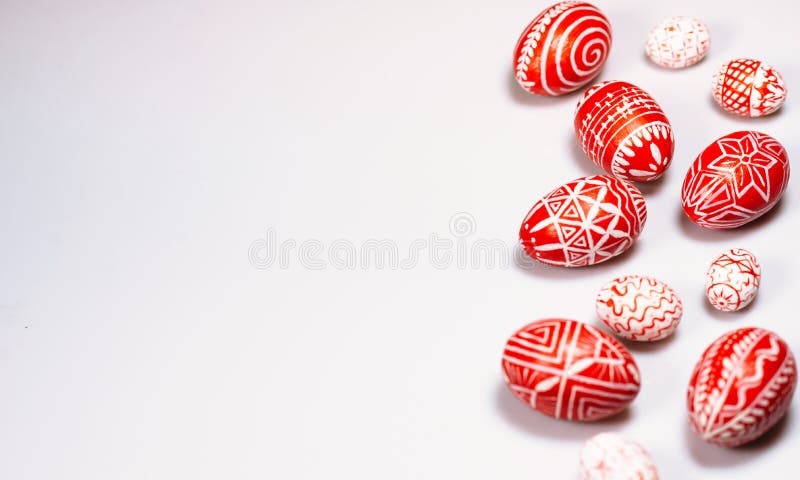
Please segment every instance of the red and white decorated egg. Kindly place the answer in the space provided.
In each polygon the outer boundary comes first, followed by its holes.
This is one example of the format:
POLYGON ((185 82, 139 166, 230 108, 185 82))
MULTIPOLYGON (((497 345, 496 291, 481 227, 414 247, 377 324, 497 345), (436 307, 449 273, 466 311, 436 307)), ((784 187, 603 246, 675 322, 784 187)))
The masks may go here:
POLYGON ((646 48, 648 56, 653 62, 663 67, 675 69, 687 67, 698 63, 706 54, 709 48, 710 36, 708 28, 701 21, 688 17, 673 17, 665 20, 653 28, 649 33, 646 48))
POLYGON ((672 127, 662 109, 650 95, 639 87, 623 81, 609 81, 592 86, 584 95, 578 104, 574 120, 575 131, 585 153, 594 163, 607 172, 624 180, 644 182, 658 179, 669 166, 673 157, 674 139, 672 127))
POLYGON ((761 278, 761 267, 755 256, 750 252, 744 249, 735 248, 727 251, 718 256, 712 263, 707 272, 705 284, 707 298, 716 309, 729 312, 743 309, 753 301, 759 289, 761 278))
POLYGON ((795 359, 785 342, 774 333, 760 328, 742 328, 723 335, 707 348, 694 370, 688 387, 687 402, 691 427, 706 442, 728 447, 735 447, 752 441, 764 434, 780 420, 788 409, 795 389, 797 378, 795 359))
POLYGON ((632 356, 624 346, 607 334, 593 327, 573 320, 559 319, 546 319, 534 322, 517 331, 507 342, 503 355, 502 366, 507 384, 513 393, 521 400, 537 411, 558 419, 589 421, 599 420, 621 412, 634 400, 640 390, 640 377, 639 370, 632 356))
POLYGON ((639 444, 620 434, 608 432, 595 435, 586 442, 580 454, 580 469, 583 480, 658 480, 658 473, 652 459, 646 450, 639 444))
POLYGON ((715 100, 724 110, 741 116, 752 117, 759 117, 773 113, 783 105, 786 97, 786 88, 782 76, 771 66, 759 60, 743 58, 727 61, 714 76, 712 93, 715 100))
POLYGON ((647 213, 644 197, 633 185, 611 176, 598 175, 578 179, 565 183, 546 195, 535 204, 526 216, 520 228, 520 241, 525 252, 531 257, 546 264, 569 267, 586 266, 602 262, 622 253, 631 247, 641 232, 646 220, 647 213))
POLYGON ((594 6, 588 3, 579 1, 564 1, 551 6, 544 10, 525 28, 516 45, 514 59, 515 78, 520 85, 530 93, 549 96, 557 96, 577 90, 595 77, 606 61, 611 44, 611 29, 607 18, 594 6))
POLYGON ((753 131, 740 131, 719 138, 705 149, 696 159, 687 173, 682 186, 682 205, 687 216, 694 222, 701 226, 714 229, 729 229, 741 226, 763 215, 779 201, 788 183, 790 170, 787 152, 778 140, 766 134, 753 131))
POLYGON ((601 321, 617 335, 630 340, 649 342, 661 340, 672 334, 679 325, 683 310, 681 300, 672 288, 658 279, 636 275, 630 275, 613 279, 602 287, 598 293, 595 304, 597 314, 601 321))

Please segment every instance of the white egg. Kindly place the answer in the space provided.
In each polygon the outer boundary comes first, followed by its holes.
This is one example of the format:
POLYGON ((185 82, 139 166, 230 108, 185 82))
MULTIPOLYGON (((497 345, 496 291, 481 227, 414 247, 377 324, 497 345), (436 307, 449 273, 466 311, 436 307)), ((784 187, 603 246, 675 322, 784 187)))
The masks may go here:
POLYGON ((598 318, 616 334, 630 340, 649 342, 661 340, 672 334, 680 322, 682 315, 682 301, 671 287, 658 279, 636 275, 615 278, 603 286, 598 293, 595 304, 598 318))
POLYGON ((655 63, 661 66, 674 69, 687 67, 695 64, 704 58, 709 48, 710 36, 708 28, 701 21, 688 17, 673 17, 665 20, 653 28, 649 33, 646 47, 649 58, 655 63))
POLYGON ((617 433, 601 433, 588 440, 584 446, 580 456, 580 467, 583 480, 658 480, 658 473, 649 453, 637 443, 617 433))
POLYGON ((714 260, 707 272, 705 284, 707 298, 715 308, 722 311, 730 312, 743 309, 753 301, 758 291, 761 280, 761 267, 755 256, 750 252, 744 249, 734 248, 723 253, 714 260))

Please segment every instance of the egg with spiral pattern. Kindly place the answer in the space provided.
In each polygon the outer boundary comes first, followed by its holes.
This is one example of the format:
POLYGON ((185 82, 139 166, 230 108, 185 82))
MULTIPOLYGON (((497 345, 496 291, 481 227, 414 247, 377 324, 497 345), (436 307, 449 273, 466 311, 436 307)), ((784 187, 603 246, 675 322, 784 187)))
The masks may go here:
POLYGON ((516 80, 522 88, 531 93, 548 96, 557 96, 577 90, 586 84, 599 73, 607 58, 611 44, 611 28, 607 19, 599 9, 592 4, 580 1, 564 1, 548 7, 532 20, 522 33, 516 45, 514 57, 514 72, 516 80))

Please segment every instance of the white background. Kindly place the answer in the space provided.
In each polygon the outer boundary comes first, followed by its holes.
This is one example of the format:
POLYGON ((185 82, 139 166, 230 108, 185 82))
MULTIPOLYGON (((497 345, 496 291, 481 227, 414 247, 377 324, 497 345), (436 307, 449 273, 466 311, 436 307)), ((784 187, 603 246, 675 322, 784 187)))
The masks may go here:
POLYGON ((547 4, 529 1, 165 1, 32 1, 2 2, 0 24, 0 479, 513 479, 575 480, 579 448, 587 437, 604 430, 623 431, 650 449, 664 479, 786 478, 800 447, 800 415, 795 407, 776 433, 754 446, 731 451, 701 444, 688 430, 683 396, 691 369, 706 345, 728 329, 754 324, 776 330, 796 349, 800 344, 796 311, 798 174, 776 213, 734 232, 710 232, 686 222, 680 211, 679 188, 690 162, 710 141, 733 130, 752 128, 773 134, 796 156, 798 115, 794 86, 800 84, 795 3, 771 1, 597 2, 613 23, 615 43, 600 79, 624 79, 645 88, 661 103, 677 133, 675 160, 664 181, 644 187, 650 218, 636 248, 616 261, 588 269, 437 268, 423 259, 413 269, 369 268, 308 270, 294 254, 287 268, 254 268, 247 250, 272 227, 277 242, 392 239, 404 253, 413 240, 434 234, 453 239, 447 223, 456 212, 470 212, 478 227, 467 240, 499 239, 513 246, 524 214, 539 197, 563 181, 600 172, 577 148, 571 117, 578 94, 549 100, 524 93, 512 79, 512 49, 523 27, 547 4), (542 417, 512 397, 501 383, 500 358, 505 339, 517 328, 540 317, 558 316, 596 323, 592 300, 601 283, 626 272, 655 275, 670 283, 684 299, 684 319, 675 337, 658 345, 631 347, 643 373, 642 392, 627 414, 600 424, 571 424, 542 417), (721 63, 736 56, 754 56, 774 63, 789 84, 789 100, 780 113, 761 120, 738 119, 717 109, 710 96, 711 75, 721 63), (736 245, 756 252, 764 269, 762 289, 754 306, 741 314, 717 314, 706 305, 702 287, 706 266, 717 253, 736 245), (714 39, 706 61, 675 73, 649 64, 642 49, 649 27, 663 18, 680 13, 707 21, 714 39))

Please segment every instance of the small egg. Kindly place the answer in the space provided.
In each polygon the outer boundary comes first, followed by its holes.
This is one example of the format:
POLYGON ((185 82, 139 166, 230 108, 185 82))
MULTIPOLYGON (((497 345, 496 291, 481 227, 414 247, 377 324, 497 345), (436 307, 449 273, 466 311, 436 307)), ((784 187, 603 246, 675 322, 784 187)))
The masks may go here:
POLYGON ((695 64, 702 60, 709 49, 710 37, 709 31, 705 24, 695 19, 687 17, 673 17, 663 21, 652 29, 649 34, 646 46, 648 57, 655 63, 663 67, 675 69, 687 67, 695 64))
POLYGON ((660 280, 645 276, 631 275, 617 278, 604 285, 598 293, 595 304, 597 314, 601 321, 617 335, 633 341, 653 342, 666 338, 674 332, 680 322, 683 310, 681 300, 672 288, 660 280))
POLYGON ((706 274, 705 288, 707 297, 712 306, 721 311, 731 312, 743 309, 753 301, 759 289, 761 278, 761 267, 755 256, 750 252, 744 249, 735 248, 727 251, 718 256, 712 263, 706 274))
POLYGON ((712 91, 714 99, 725 111, 747 117, 759 117, 771 114, 779 109, 783 104, 786 98, 786 88, 782 76, 772 67, 766 63, 759 60, 747 58, 739 58, 725 63, 714 76, 712 91))
POLYGON ((639 444, 618 433, 601 433, 589 439, 585 444, 580 455, 580 469, 583 480, 659 480, 657 470, 648 452, 639 444))

